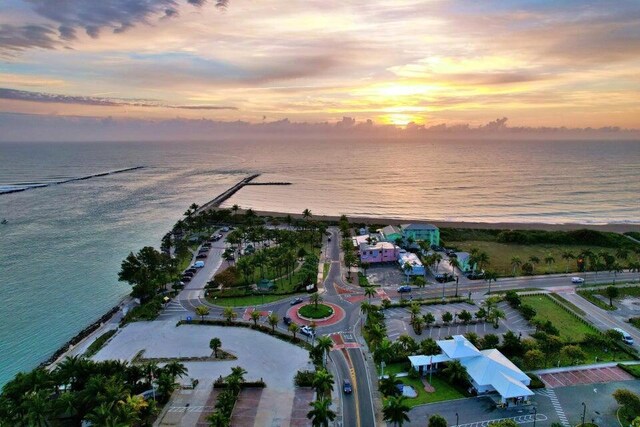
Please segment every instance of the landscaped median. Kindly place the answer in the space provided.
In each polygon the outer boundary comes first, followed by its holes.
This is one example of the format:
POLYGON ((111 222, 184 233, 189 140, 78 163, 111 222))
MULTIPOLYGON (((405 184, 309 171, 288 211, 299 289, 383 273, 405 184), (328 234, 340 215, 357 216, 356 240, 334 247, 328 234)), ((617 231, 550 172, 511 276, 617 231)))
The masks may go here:
POLYGON ((334 313, 334 309, 330 306, 325 304, 320 303, 318 304, 309 304, 301 306, 298 310, 298 316, 305 320, 311 321, 314 320, 326 320, 332 317, 334 313))

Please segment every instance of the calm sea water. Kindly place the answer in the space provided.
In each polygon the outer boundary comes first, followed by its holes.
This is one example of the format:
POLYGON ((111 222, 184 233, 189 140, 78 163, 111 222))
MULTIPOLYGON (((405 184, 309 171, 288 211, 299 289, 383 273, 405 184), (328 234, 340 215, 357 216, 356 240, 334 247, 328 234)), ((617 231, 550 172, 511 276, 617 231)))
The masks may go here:
POLYGON ((291 181, 295 185, 278 187, 246 187, 227 203, 262 210, 300 212, 307 207, 315 214, 334 214, 442 220, 543 222, 640 223, 640 142, 472 142, 450 141, 429 142, 304 140, 292 142, 274 141, 233 141, 178 143, 42 143, 0 144, 0 188, 46 183, 129 167, 146 166, 140 170, 0 196, 0 216, 10 222, 0 227, 0 385, 19 371, 32 368, 130 291, 127 285, 117 281, 118 266, 127 253, 148 245, 158 246, 160 238, 192 203, 204 203, 249 173, 261 172, 260 181, 291 181))

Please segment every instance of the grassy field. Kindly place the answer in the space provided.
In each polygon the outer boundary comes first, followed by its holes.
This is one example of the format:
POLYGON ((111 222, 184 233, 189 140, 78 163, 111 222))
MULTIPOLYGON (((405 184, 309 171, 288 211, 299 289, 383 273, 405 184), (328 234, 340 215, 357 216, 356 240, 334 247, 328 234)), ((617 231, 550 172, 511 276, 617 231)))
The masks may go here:
MULTIPOLYGON (((431 381, 431 385, 435 388, 435 392, 431 393, 426 392, 423 384, 420 379, 413 379, 406 377, 400 378, 405 385, 411 385, 419 395, 417 397, 407 399, 407 403, 412 407, 425 404, 457 399, 466 397, 462 392, 435 374, 431 381)), ((428 375, 425 379, 429 380, 428 375)))
POLYGON ((333 313, 333 309, 329 306, 321 303, 316 306, 315 304, 311 304, 305 305, 298 310, 298 313, 302 316, 313 319, 321 319, 325 318, 329 316, 333 313))
POLYGON ((537 312, 536 317, 544 321, 549 320, 560 332, 560 337, 567 342, 575 342, 582 341, 586 334, 595 332, 592 328, 582 322, 559 306, 546 295, 533 295, 531 296, 521 296, 522 303, 533 307, 537 312))
MULTIPOLYGON (((384 369, 384 375, 393 374, 405 373, 409 371, 410 367, 410 363, 408 361, 404 362, 391 363, 387 364, 384 369)), ((381 369, 379 364, 376 364, 378 375, 381 375, 381 369)))
POLYGON ((612 311, 616 309, 615 307, 612 307, 607 303, 595 296, 596 291, 579 290, 581 291, 576 292, 582 297, 593 304, 600 308, 605 310, 612 311))
MULTIPOLYGON (((575 255, 586 249, 599 253, 605 251, 615 256, 616 249, 593 246, 564 245, 544 244, 525 245, 515 244, 507 244, 489 241, 470 240, 468 241, 455 241, 447 242, 448 245, 455 247, 463 251, 468 251, 472 248, 476 248, 487 253, 490 259, 490 263, 485 269, 494 271, 501 276, 510 276, 514 273, 511 264, 511 260, 514 256, 518 256, 523 262, 528 262, 529 258, 536 255, 542 262, 534 266, 534 274, 557 273, 573 272, 577 271, 577 268, 575 259, 566 260, 562 259, 563 252, 568 251, 575 255), (545 264, 543 260, 549 254, 555 258, 555 263, 549 265, 545 264)), ((625 261, 620 263, 626 265, 625 261)), ((518 270, 515 274, 519 274, 518 270)))

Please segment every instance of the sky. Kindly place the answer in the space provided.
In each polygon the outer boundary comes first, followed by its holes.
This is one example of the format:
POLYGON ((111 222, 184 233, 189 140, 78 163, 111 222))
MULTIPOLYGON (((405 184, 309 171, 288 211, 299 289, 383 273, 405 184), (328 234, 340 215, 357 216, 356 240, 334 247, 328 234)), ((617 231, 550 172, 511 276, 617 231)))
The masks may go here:
POLYGON ((29 114, 29 127, 51 121, 51 117, 154 121, 189 120, 265 123, 287 120, 297 123, 339 122, 344 118, 374 125, 481 126, 506 116, 512 126, 581 128, 613 126, 630 129, 640 128, 640 1, 636 0, 527 0, 501 1, 393 0, 218 0, 3 0, 0 4, 0 112, 6 121, 29 114))

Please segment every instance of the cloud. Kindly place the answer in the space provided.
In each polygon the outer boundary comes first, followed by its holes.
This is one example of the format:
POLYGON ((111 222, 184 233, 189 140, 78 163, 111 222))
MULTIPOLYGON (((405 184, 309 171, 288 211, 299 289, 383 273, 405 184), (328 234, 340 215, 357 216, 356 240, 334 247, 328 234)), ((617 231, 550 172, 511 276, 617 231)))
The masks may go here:
POLYGON ((10 24, 0 24, 0 56, 10 56, 27 49, 37 48, 50 49, 58 47, 60 43, 57 39, 57 35, 55 31, 48 26, 40 25, 24 25, 18 26, 10 24))
POLYGON ((229 106, 207 105, 174 105, 161 103, 155 100, 135 99, 126 99, 108 98, 88 96, 72 96, 10 89, 8 88, 0 88, 0 99, 35 102, 40 103, 49 103, 115 107, 125 106, 166 108, 192 110, 237 110, 237 107, 229 106))
MULTIPOLYGON (((24 0, 31 5, 35 13, 53 22, 56 25, 36 24, 28 24, 19 26, 8 24, 2 24, 0 28, 0 55, 8 56, 32 48, 54 49, 60 45, 60 41, 72 41, 77 39, 77 29, 83 29, 87 35, 95 39, 99 38, 101 31, 107 29, 117 34, 123 33, 140 23, 150 24, 153 18, 163 19, 178 16, 179 0, 102 0, 98 1, 78 0, 24 0)), ((218 0, 214 2, 217 8, 226 9, 229 4, 229 0, 218 0)), ((201 7, 206 4, 208 0, 188 0, 189 5, 201 7)))

